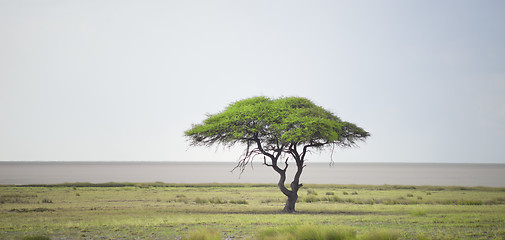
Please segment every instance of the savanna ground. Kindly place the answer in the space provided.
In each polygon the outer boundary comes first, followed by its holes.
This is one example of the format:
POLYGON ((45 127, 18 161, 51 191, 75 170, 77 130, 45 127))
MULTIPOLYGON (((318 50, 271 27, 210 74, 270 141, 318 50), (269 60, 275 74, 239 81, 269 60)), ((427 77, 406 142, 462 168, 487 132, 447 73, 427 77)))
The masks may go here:
POLYGON ((0 239, 29 239, 35 237, 50 239, 197 239, 203 235, 220 239, 296 239, 387 239, 505 239, 505 188, 416 186, 306 185, 299 192, 300 197, 297 204, 297 214, 281 214, 285 198, 275 185, 211 184, 190 185, 157 183, 149 184, 114 183, 102 184, 74 183, 70 184, 30 186, 0 186, 0 239))

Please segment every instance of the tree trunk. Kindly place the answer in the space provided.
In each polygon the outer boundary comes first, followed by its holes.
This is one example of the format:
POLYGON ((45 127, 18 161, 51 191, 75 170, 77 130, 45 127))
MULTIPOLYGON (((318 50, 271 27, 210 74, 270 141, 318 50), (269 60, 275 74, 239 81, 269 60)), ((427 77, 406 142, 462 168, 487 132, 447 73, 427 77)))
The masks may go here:
POLYGON ((298 191, 303 185, 298 183, 303 169, 303 167, 301 164, 297 164, 298 166, 297 173, 296 173, 293 181, 290 186, 292 190, 288 190, 284 184, 286 179, 286 168, 282 170, 277 167, 273 167, 280 175, 280 179, 278 183, 278 186, 281 191, 288 198, 284 207, 283 212, 288 213, 295 213, 295 207, 298 197, 298 191))
POLYGON ((287 196, 288 198, 286 202, 285 206, 283 210, 283 212, 288 213, 294 213, 295 211, 295 205, 297 201, 298 197, 297 192, 292 192, 291 194, 287 196))
POLYGON ((278 184, 278 186, 281 191, 284 195, 288 197, 283 212, 288 213, 294 213, 295 211, 295 205, 298 198, 298 193, 297 195, 298 190, 302 185, 298 183, 298 179, 294 179, 296 180, 291 183, 291 190, 287 189, 285 185, 286 175, 286 171, 278 168, 279 167, 274 167, 279 174, 280 174, 280 178, 278 184))
POLYGON ((290 194, 285 194, 288 198, 285 206, 283 212, 290 213, 294 213, 295 211, 295 205, 297 201, 298 197, 298 191, 303 185, 299 183, 300 178, 303 170, 303 161, 297 161, 297 171, 291 184, 291 191, 287 192, 290 194))
POLYGON ((264 157, 264 165, 271 167, 280 175, 278 186, 281 191, 284 195, 288 197, 283 212, 288 213, 295 213, 295 207, 298 197, 298 189, 304 185, 299 184, 299 180, 304 167, 303 162, 303 157, 300 157, 296 151, 296 144, 293 148, 294 153, 293 155, 295 159, 297 167, 297 171, 291 184, 291 190, 287 189, 285 185, 286 175, 286 170, 288 167, 288 157, 286 160, 284 169, 279 168, 277 162, 279 158, 283 152, 279 150, 276 155, 270 154, 268 152, 264 151, 259 140, 260 139, 256 139, 259 151, 271 159, 271 164, 267 164, 266 157, 264 157))
POLYGON ((289 191, 283 191, 283 192, 287 197, 288 198, 284 207, 283 212, 288 213, 295 213, 295 207, 298 197, 298 192, 299 188, 303 186, 302 184, 299 184, 299 178, 295 178, 295 179, 291 184, 291 190, 289 191))

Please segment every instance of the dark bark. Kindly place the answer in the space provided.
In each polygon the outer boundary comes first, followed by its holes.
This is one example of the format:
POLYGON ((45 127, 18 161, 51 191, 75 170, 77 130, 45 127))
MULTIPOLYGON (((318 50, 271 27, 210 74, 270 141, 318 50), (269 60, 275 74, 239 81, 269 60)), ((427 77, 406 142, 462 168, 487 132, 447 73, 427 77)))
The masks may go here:
POLYGON ((298 197, 297 193, 295 192, 294 192, 290 195, 289 195, 284 208, 283 211, 283 212, 288 213, 295 213, 295 207, 298 197))
MULTIPOLYGON (((297 151, 296 144, 292 144, 289 149, 291 154, 295 160, 297 167, 297 171, 291 184, 291 191, 289 191, 289 194, 285 194, 288 198, 285 205, 283 212, 289 213, 293 213, 295 212, 295 208, 298 197, 298 190, 303 186, 300 182, 300 178, 304 167, 303 162, 304 164, 303 155, 301 158, 297 151)), ((286 169, 287 167, 287 160, 286 162, 286 169)))
POLYGON ((299 178, 294 177, 296 178, 295 179, 291 184, 291 189, 289 192, 289 194, 285 194, 287 197, 288 198, 284 207, 283 212, 288 213, 295 213, 295 208, 298 197, 298 190, 304 185, 300 184, 299 183, 299 178))
POLYGON ((292 190, 287 190, 284 184, 285 182, 285 171, 287 168, 287 159, 286 162, 286 167, 281 175, 281 178, 279 182, 279 186, 283 192, 287 197, 288 198, 284 207, 283 212, 289 213, 293 213, 295 212, 295 208, 298 197, 298 191, 303 185, 298 182, 300 182, 300 178, 303 170, 303 162, 298 156, 296 152, 295 157, 296 155, 295 160, 297 164, 297 171, 294 177, 293 181, 290 186, 292 190), (284 189, 288 191, 283 191, 282 189, 284 189))
POLYGON ((303 156, 300 156, 296 148, 296 144, 292 144, 289 148, 289 151, 288 151, 295 160, 297 168, 297 171, 294 177, 293 181, 290 186, 291 190, 290 190, 285 186, 286 176, 286 171, 288 167, 288 160, 286 158, 284 170, 278 166, 278 158, 282 155, 284 147, 288 146, 283 146, 277 151, 273 154, 269 153, 262 148, 260 140, 256 138, 254 141, 257 143, 258 150, 265 156, 264 165, 271 167, 280 175, 278 186, 280 190, 287 198, 287 200, 283 212, 288 213, 294 213, 297 200, 298 200, 298 191, 303 185, 299 183, 300 179, 304 166, 304 160, 305 152, 306 148, 304 148, 304 152, 303 156), (266 158, 267 157, 271 159, 271 163, 267 163, 266 158))
POLYGON ((281 192, 288 198, 284 207, 283 212, 288 213, 295 213, 295 208, 296 202, 298 198, 298 190, 302 185, 298 182, 301 175, 301 169, 300 167, 295 175, 294 181, 291 184, 291 191, 285 186, 286 176, 286 171, 288 167, 287 158, 286 160, 284 169, 282 169, 278 166, 277 161, 281 153, 269 156, 271 159, 271 164, 267 163, 265 158, 264 164, 273 168, 280 176, 278 186, 281 192))

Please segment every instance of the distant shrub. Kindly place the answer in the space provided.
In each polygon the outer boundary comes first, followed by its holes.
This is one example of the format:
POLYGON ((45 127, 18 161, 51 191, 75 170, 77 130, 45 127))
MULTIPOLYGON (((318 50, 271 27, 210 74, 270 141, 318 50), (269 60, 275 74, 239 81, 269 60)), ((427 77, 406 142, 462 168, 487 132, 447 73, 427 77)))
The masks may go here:
POLYGON ((40 208, 28 209, 24 208, 18 209, 14 208, 8 211, 11 212, 21 213, 36 212, 51 212, 56 211, 53 209, 44 208, 40 208))
POLYGON ((340 202, 344 201, 337 196, 327 196, 327 197, 322 200, 324 200, 330 202, 340 202))
POLYGON ((203 199, 203 198, 198 197, 195 199, 195 203, 200 204, 204 204, 208 202, 208 200, 207 199, 203 199))
POLYGON ((344 195, 348 195, 348 192, 344 191, 343 194, 344 195))
POLYGON ((176 198, 171 200, 172 201, 177 202, 181 202, 188 203, 188 200, 185 195, 181 194, 182 195, 177 195, 176 198))
POLYGON ((483 205, 483 201, 481 200, 461 200, 460 202, 461 204, 459 205, 483 205))
POLYGON ((326 192, 326 195, 330 196, 331 195, 335 195, 335 193, 333 192, 326 192))
POLYGON ((209 202, 212 204, 224 204, 228 202, 225 200, 223 200, 219 198, 211 198, 213 199, 209 199, 209 202))
POLYGON ((44 199, 43 198, 42 203, 53 203, 53 201, 49 199, 44 199))
POLYGON ((414 197, 414 195, 412 194, 407 194, 407 197, 414 197))
POLYGON ((314 195, 310 195, 306 196, 304 199, 303 197, 303 202, 310 203, 319 201, 319 199, 314 195))
POLYGON ((485 202, 484 204, 492 205, 501 204, 505 204, 505 198, 501 197, 496 197, 498 198, 495 198, 491 200, 485 202))
POLYGON ((481 200, 460 200, 452 199, 448 199, 440 202, 440 204, 453 205, 483 205, 484 202, 481 200))
POLYGON ((229 203, 234 204, 248 204, 248 201, 246 200, 241 199, 243 200, 233 200, 229 201, 229 203))
POLYGON ((417 217, 425 216, 427 215, 425 210, 423 209, 418 209, 414 210, 410 213, 414 216, 419 216, 417 217))

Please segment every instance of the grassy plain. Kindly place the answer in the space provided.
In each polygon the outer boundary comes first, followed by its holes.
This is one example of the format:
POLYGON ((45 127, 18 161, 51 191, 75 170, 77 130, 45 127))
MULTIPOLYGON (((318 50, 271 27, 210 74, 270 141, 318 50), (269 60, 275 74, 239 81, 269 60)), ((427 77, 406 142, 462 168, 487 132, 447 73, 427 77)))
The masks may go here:
POLYGON ((156 183, 148 184, 115 183, 101 184, 72 183, 74 184, 19 186, 0 186, 0 239, 21 239, 31 236, 44 236, 53 239, 165 239, 196 238, 203 235, 212 235, 224 239, 287 239, 294 238, 293 232, 308 233, 312 237, 317 235, 312 231, 325 231, 330 228, 336 228, 349 239, 505 239, 505 188, 416 186, 306 185, 300 191, 296 214, 281 214, 285 198, 274 185, 214 184, 189 185, 156 183))

